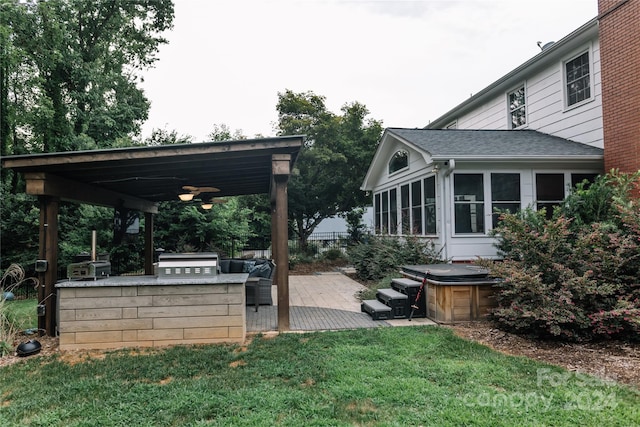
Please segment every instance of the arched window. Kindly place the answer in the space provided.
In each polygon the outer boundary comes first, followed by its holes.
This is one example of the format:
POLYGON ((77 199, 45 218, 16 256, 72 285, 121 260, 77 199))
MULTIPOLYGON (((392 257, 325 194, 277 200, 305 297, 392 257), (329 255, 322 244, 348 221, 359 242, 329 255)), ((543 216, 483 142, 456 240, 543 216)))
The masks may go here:
POLYGON ((388 168, 389 174, 391 174, 397 171, 408 167, 408 152, 404 150, 397 150, 391 158, 389 162, 388 168))

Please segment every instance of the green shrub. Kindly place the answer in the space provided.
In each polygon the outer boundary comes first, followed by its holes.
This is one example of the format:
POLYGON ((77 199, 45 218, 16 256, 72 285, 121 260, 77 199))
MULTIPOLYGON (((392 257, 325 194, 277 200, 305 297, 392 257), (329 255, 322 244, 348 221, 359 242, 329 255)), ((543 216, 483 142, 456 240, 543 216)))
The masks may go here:
POLYGON ((329 261, 335 261, 341 259, 343 259, 345 256, 342 250, 337 248, 333 248, 326 251, 322 254, 322 258, 329 261))
POLYGON ((481 261, 480 264, 490 267, 493 274, 504 279, 497 287, 496 299, 499 305, 490 315, 505 329, 541 337, 554 337, 575 341, 606 337, 637 339, 640 335, 640 208, 637 201, 632 198, 634 183, 640 183, 640 174, 626 175, 612 173, 599 179, 587 189, 583 186, 567 198, 552 220, 546 220, 543 213, 529 209, 516 214, 503 214, 499 226, 493 231, 498 240, 496 245, 504 257, 502 262, 481 261))
POLYGON ((350 246, 348 250, 348 258, 355 268, 357 276, 364 280, 379 280, 402 265, 424 264, 443 263, 430 240, 422 240, 415 237, 400 238, 388 236, 372 236, 367 242, 350 246))

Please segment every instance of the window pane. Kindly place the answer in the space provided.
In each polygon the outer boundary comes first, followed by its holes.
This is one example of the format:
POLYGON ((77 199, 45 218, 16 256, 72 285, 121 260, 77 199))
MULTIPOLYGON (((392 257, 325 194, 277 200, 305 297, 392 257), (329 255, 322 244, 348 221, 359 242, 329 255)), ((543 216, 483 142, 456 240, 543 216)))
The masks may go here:
POLYGON ((404 168, 408 167, 408 152, 404 150, 399 150, 393 155, 389 162, 389 174, 390 174, 404 168))
POLYGON ((520 201, 520 174, 516 173, 491 173, 491 181, 492 201, 520 201))
POLYGON ((422 234, 422 211, 421 188, 421 181, 416 181, 411 184, 411 198, 412 220, 411 224, 412 230, 412 234, 422 234))
POLYGON ((543 208, 547 211, 545 216, 548 220, 552 218, 554 209, 558 206, 558 203, 542 203, 538 202, 536 206, 537 210, 542 210, 543 208))
POLYGON ((424 234, 436 234, 436 202, 435 193, 436 195, 435 186, 435 175, 424 179, 423 183, 424 185, 424 207, 425 223, 424 234))
POLYGON ((588 52, 585 53, 565 64, 567 98, 567 102, 569 106, 584 100, 590 98, 590 81, 589 58, 588 52))
POLYGON ((483 174, 454 174, 454 194, 456 200, 477 201, 484 201, 483 180, 483 174))
POLYGON ((455 219, 455 233, 484 233, 484 201, 483 174, 454 174, 454 201, 455 207, 454 211, 455 219))
POLYGON ((374 224, 375 232, 377 233, 381 233, 381 227, 380 229, 381 219, 381 197, 379 193, 374 195, 374 224))
POLYGON ((407 184, 402 186, 401 187, 401 230, 402 234, 410 234, 410 211, 409 204, 410 206, 409 193, 409 185, 407 184))
POLYGON ((389 234, 396 234, 397 232, 397 189, 393 189, 389 191, 390 197, 389 204, 390 210, 389 234))
POLYGON ((508 97, 510 118, 511 118, 511 128, 516 128, 522 126, 526 124, 526 105, 525 90, 523 86, 513 92, 509 93, 508 97))
POLYGON ((425 200, 434 199, 435 199, 435 178, 433 175, 432 177, 426 178, 424 180, 424 188, 425 200))
POLYGON ((388 192, 383 192, 382 195, 382 209, 381 228, 381 232, 384 234, 388 233, 389 227, 389 222, 388 224, 389 216, 389 211, 388 192))
POLYGON ((409 199, 409 184, 401 186, 401 207, 404 208, 409 207, 410 200, 409 199))
MULTIPOLYGON (((582 183, 585 179, 587 182, 592 183, 596 180, 597 174, 572 174, 571 177, 571 181, 572 187, 575 187, 578 183, 582 183)), ((586 185, 585 188, 589 188, 589 185, 586 185)))
POLYGON ((564 199, 564 174, 536 174, 536 189, 537 201, 560 201, 564 199))
POLYGON ((492 220, 493 228, 497 227, 501 213, 505 212, 514 213, 518 212, 520 209, 520 203, 492 203, 492 220))
POLYGON ((458 204, 455 204, 455 233, 484 233, 484 220, 483 203, 474 203, 458 204))

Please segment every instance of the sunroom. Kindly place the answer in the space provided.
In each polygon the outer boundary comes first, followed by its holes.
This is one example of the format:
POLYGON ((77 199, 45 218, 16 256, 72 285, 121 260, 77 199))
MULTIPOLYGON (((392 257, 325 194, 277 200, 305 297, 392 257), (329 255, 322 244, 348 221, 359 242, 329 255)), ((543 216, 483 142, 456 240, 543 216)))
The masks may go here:
POLYGON ((536 210, 544 208, 550 216, 554 206, 558 205, 577 183, 594 178, 603 172, 603 150, 598 148, 531 130, 447 130, 386 128, 361 188, 371 193, 373 198, 375 235, 416 236, 432 240, 444 260, 455 262, 471 261, 478 257, 498 258, 490 232, 498 222, 497 210, 514 212, 532 205, 536 210))

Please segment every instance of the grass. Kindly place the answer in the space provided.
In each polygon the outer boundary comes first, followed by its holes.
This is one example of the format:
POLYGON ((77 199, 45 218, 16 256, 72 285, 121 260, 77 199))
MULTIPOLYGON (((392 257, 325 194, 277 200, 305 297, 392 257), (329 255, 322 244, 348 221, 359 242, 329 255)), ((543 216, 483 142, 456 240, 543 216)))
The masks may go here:
POLYGON ((449 329, 434 327, 411 327, 280 335, 271 339, 257 337, 247 348, 228 345, 181 347, 138 352, 125 350, 107 353, 104 358, 88 358, 74 364, 67 363, 59 357, 25 359, 22 363, 0 368, 0 425, 15 426, 273 426, 419 426, 511 426, 575 425, 588 426, 624 426, 640 424, 640 394, 637 390, 569 372, 525 358, 506 356, 479 345, 456 337, 449 329))
POLYGON ((10 318, 16 331, 21 331, 32 328, 37 328, 38 324, 36 307, 37 303, 36 299, 26 299, 22 300, 5 301, 2 309, 9 320, 10 318))

